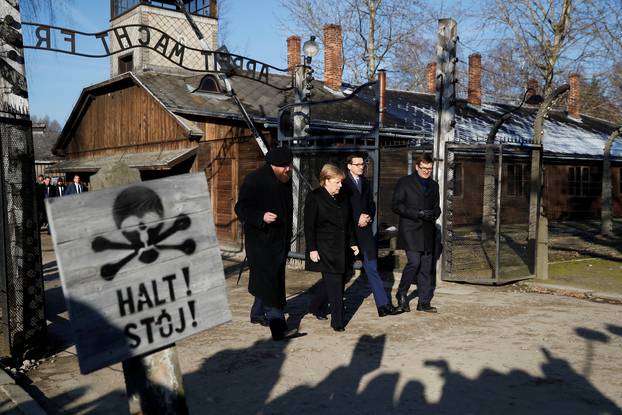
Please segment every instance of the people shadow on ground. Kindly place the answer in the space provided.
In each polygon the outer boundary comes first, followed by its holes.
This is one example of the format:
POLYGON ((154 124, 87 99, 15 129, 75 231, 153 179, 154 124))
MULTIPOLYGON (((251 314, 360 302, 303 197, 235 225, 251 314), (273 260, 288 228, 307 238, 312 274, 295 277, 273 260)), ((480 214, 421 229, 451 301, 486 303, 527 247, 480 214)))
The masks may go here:
POLYGON ((424 384, 418 379, 400 380, 400 372, 373 373, 380 370, 386 342, 385 336, 372 337, 365 335, 358 339, 348 363, 333 369, 317 385, 305 381, 307 374, 323 369, 325 362, 306 360, 304 372, 291 373, 281 382, 280 372, 287 354, 283 346, 296 344, 258 341, 249 348, 222 351, 207 359, 199 370, 186 376, 184 380, 191 410, 200 413, 280 414, 378 414, 382 413, 401 414, 431 413, 446 414, 485 413, 563 415, 571 413, 592 414, 622 414, 616 404, 599 391, 587 378, 574 370, 566 360, 556 357, 546 348, 540 349, 545 359, 541 367, 543 376, 535 376, 519 368, 503 373, 486 367, 473 379, 451 367, 447 360, 425 360, 425 366, 437 370, 442 382, 441 396, 437 402, 427 401, 424 384), (298 385, 283 393, 292 381, 298 385), (405 385, 398 391, 399 383, 405 385))
MULTIPOLYGON (((341 414, 345 413, 368 414, 412 414, 423 413, 446 414, 485 413, 552 415, 581 414, 609 414, 622 415, 619 407, 596 388, 587 377, 576 371, 567 361, 556 356, 546 348, 539 349, 544 358, 541 368, 542 375, 533 375, 518 367, 503 373, 490 368, 483 368, 475 378, 469 378, 446 359, 427 359, 421 355, 415 355, 430 371, 437 371, 441 382, 441 393, 438 401, 428 400, 422 377, 426 374, 407 379, 400 378, 404 372, 383 369, 382 364, 386 346, 386 337, 364 335, 357 339, 348 362, 332 369, 335 355, 347 350, 328 349, 328 345, 319 345, 326 360, 295 352, 297 340, 278 342, 266 339, 259 340, 247 347, 222 350, 206 358, 198 369, 183 376, 184 387, 190 413, 281 414, 341 414), (297 371, 289 368, 287 377, 283 379, 281 374, 287 364, 296 365, 297 371), (308 379, 318 379, 317 373, 325 369, 327 373, 318 383, 311 383, 308 379)), ((89 413, 93 414, 126 413, 128 405, 124 390, 119 388, 90 400, 84 398, 90 391, 85 387, 79 387, 47 398, 39 394, 39 398, 48 401, 44 408, 51 414, 89 413)), ((404 354, 405 364, 414 355, 404 354)))
POLYGON ((394 413, 393 395, 400 375, 396 372, 377 375, 359 392, 363 378, 380 368, 387 338, 383 335, 375 337, 364 335, 358 339, 348 364, 335 368, 320 382, 316 385, 303 384, 292 389, 288 392, 268 402, 262 409, 263 413, 277 414, 296 413, 313 413, 332 414, 355 413, 394 413))
POLYGON ((575 328, 575 333, 580 337, 586 340, 587 343, 586 348, 586 356, 583 370, 583 374, 587 377, 590 377, 592 370, 592 363, 595 355, 594 351, 596 343, 601 343, 605 344, 610 341, 610 337, 606 334, 596 330, 580 327, 575 328))
POLYGON ((544 377, 534 376, 520 369, 512 369, 506 374, 487 368, 481 371, 477 378, 469 379, 458 371, 452 370, 446 360, 430 360, 425 362, 426 366, 437 368, 444 383, 441 397, 438 403, 429 405, 430 413, 454 414, 463 413, 546 414, 622 414, 618 407, 592 385, 588 379, 574 370, 567 361, 556 357, 547 348, 540 348, 546 360, 541 367, 544 377))
POLYGON ((283 341, 276 342, 266 339, 262 339, 245 348, 223 350, 206 359, 198 370, 184 376, 184 386, 189 405, 190 413, 197 414, 210 413, 251 414, 268 413, 263 410, 280 378, 282 367, 286 358, 286 348, 289 342, 283 341))
POLYGON ((606 327, 607 331, 617 336, 622 336, 622 326, 620 326, 612 324, 607 324, 606 327))

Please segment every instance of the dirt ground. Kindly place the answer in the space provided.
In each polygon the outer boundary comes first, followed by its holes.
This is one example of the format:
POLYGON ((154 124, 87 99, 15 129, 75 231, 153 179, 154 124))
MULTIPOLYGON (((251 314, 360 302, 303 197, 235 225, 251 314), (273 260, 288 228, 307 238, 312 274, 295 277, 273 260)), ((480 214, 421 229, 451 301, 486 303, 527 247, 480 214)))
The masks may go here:
MULTIPOLYGON (((334 333, 326 321, 319 321, 305 313, 309 298, 306 291, 318 278, 317 274, 294 270, 288 271, 288 303, 289 323, 300 327, 307 335, 288 342, 272 342, 267 329, 247 322, 251 298, 246 289, 246 273, 237 287, 235 262, 227 261, 229 301, 233 316, 232 322, 181 341, 177 346, 188 404, 192 414, 382 414, 430 413, 439 414, 622 414, 622 306, 572 298, 517 291, 510 289, 442 283, 433 301, 440 311, 435 315, 413 312, 379 319, 365 279, 356 277, 349 283, 345 295, 349 321, 344 333, 334 333)), ((46 244, 46 287, 50 340, 50 357, 28 372, 23 380, 28 389, 50 414, 115 414, 128 413, 122 370, 120 364, 86 375, 79 374, 70 328, 52 253, 46 244)), ((397 284, 390 272, 384 281, 387 290, 397 284)))

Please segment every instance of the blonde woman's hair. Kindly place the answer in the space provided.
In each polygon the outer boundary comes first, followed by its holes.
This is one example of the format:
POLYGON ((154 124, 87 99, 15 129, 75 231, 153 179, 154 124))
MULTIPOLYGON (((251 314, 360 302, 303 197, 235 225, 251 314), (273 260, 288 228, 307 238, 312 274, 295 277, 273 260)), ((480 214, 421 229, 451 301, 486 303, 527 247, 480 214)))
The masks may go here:
POLYGON ((320 186, 324 186, 326 180, 339 177, 342 181, 346 177, 343 171, 333 164, 327 163, 322 168, 319 177, 320 186))

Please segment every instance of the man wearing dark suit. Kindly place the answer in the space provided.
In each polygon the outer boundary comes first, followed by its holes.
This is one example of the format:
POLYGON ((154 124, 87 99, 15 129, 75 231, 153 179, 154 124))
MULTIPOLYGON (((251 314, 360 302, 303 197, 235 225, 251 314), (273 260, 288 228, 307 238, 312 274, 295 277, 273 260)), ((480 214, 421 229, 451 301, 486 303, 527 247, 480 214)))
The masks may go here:
POLYGON ((354 225, 359 248, 363 257, 363 267, 372 291, 379 316, 382 317, 397 314, 401 312, 391 304, 390 299, 386 294, 382 280, 377 268, 377 247, 371 224, 375 214, 376 208, 371 189, 367 180, 364 176, 365 160, 362 155, 355 154, 347 157, 347 165, 348 173, 345 180, 345 193, 348 197, 350 202, 352 218, 354 225))
POLYGON ((255 297, 251 312, 251 323, 269 325, 274 340, 280 340, 298 335, 296 329, 288 330, 284 315, 284 309, 286 305, 285 286, 285 269, 292 233, 293 202, 290 175, 291 164, 293 157, 291 151, 286 148, 273 148, 266 155, 266 164, 245 177, 239 192, 235 210, 244 227, 246 253, 250 270, 248 291, 255 297))
POLYGON ((51 179, 49 176, 45 176, 42 183, 40 187, 40 191, 41 215, 40 214, 41 219, 40 226, 47 226, 47 230, 48 234, 50 233, 46 210, 45 207, 45 199, 56 197, 56 188, 51 183, 51 179))
POLYGON ((80 182, 80 176, 78 175, 74 175, 73 180, 73 182, 66 186, 66 195, 77 194, 79 194, 86 191, 86 187, 80 182))
POLYGON ((66 187, 64 183, 64 179, 61 177, 60 177, 57 179, 56 188, 57 197, 61 197, 65 195, 66 193, 66 187))
POLYGON ((57 196, 56 190, 55 186, 51 184, 51 179, 48 175, 44 178, 42 190, 44 199, 52 198, 57 196))
POLYGON ((434 312, 438 310, 430 304, 434 293, 435 283, 433 270, 435 253, 435 234, 436 230, 435 221, 441 215, 438 183, 431 179, 433 161, 429 154, 418 155, 415 163, 416 173, 400 178, 395 188, 392 201, 392 211, 399 215, 399 229, 397 247, 405 250, 408 261, 404 269, 396 295, 398 303, 398 308, 406 312, 410 311, 407 299, 407 293, 412 283, 416 280, 418 288, 418 299, 417 311, 434 312))

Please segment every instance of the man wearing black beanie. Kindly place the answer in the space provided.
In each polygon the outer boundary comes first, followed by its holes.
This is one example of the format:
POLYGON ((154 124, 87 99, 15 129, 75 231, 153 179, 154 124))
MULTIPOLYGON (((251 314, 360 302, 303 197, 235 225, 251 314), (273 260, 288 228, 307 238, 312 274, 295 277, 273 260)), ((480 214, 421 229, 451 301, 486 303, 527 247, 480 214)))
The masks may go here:
POLYGON ((284 315, 284 309, 286 305, 285 286, 285 268, 292 232, 293 203, 292 194, 292 186, 290 178, 293 155, 288 148, 272 148, 266 155, 266 164, 246 176, 240 189, 235 211, 244 226, 246 252, 250 270, 248 291, 255 297, 250 316, 251 323, 269 326, 274 340, 280 340, 297 336, 297 329, 288 330, 284 315))

